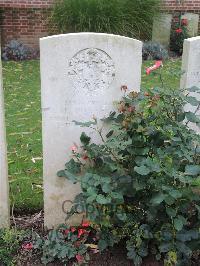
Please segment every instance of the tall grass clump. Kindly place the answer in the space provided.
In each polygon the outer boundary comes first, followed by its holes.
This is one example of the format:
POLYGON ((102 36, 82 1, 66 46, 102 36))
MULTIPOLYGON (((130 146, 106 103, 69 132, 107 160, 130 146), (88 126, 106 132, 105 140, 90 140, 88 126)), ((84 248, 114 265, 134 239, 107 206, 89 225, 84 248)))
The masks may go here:
POLYGON ((55 3, 52 14, 51 21, 56 27, 59 33, 82 32, 100 32, 117 34, 140 39, 150 39, 153 17, 159 14, 160 0, 60 0, 55 3))

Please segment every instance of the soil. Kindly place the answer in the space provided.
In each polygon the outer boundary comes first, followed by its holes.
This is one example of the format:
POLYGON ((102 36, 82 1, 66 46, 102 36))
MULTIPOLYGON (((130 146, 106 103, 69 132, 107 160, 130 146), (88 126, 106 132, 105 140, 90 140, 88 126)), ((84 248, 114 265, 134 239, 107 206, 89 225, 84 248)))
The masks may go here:
MULTIPOLYGON (((90 254, 90 261, 89 266, 134 266, 133 262, 127 259, 126 251, 124 247, 118 245, 113 248, 106 251, 100 254, 90 254)), ((24 229, 22 230, 28 229, 33 230, 41 234, 45 233, 44 232, 43 221, 43 213, 42 211, 38 213, 33 215, 25 215, 16 217, 12 217, 11 222, 12 226, 18 229, 24 229)), ((18 254, 16 260, 16 266, 42 266, 40 259, 40 255, 33 250, 28 251, 21 249, 18 254)), ((141 266, 163 266, 163 264, 156 261, 152 258, 147 258, 141 266)), ((197 258, 192 262, 192 266, 200 266, 200 255, 197 253, 197 258)), ((47 266, 64 266, 64 264, 60 263, 51 263, 47 266)), ((70 264, 66 266, 71 266, 70 264)))

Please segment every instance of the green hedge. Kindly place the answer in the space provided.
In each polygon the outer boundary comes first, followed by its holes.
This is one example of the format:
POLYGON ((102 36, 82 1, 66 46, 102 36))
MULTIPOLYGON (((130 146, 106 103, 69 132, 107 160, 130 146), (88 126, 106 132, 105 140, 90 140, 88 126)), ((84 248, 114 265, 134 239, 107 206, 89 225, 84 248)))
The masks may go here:
POLYGON ((57 1, 53 9, 53 13, 51 18, 51 22, 56 25, 59 33, 80 32, 103 32, 123 35, 140 39, 149 39, 151 35, 152 24, 154 16, 159 14, 160 0, 61 0, 57 1))

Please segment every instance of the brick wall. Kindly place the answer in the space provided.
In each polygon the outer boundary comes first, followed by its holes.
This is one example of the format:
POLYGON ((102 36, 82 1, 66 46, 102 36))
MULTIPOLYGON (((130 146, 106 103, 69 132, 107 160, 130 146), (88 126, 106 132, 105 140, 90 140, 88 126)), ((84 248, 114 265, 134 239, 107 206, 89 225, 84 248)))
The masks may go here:
POLYGON ((48 35, 48 17, 50 10, 50 8, 54 0, 0 0, 1 20, 0 18, 1 33, 2 45, 3 45, 13 39, 17 39, 21 41, 27 45, 34 48, 38 48, 39 44, 39 38, 43 37, 48 35))
MULTIPOLYGON (((0 0, 0 8, 3 12, 0 21, 2 41, 3 45, 9 41, 13 39, 19 39, 24 43, 31 47, 38 47, 39 43, 39 38, 48 35, 48 17, 51 7, 55 0, 0 0)), ((181 10, 182 13, 187 12, 191 12, 200 14, 200 0, 163 0, 163 10, 166 12, 173 13, 175 19, 181 10)))
POLYGON ((164 0, 164 7, 169 11, 174 11, 193 12, 199 13, 200 11, 200 0, 164 0))
MULTIPOLYGON (((168 12, 169 13, 173 14, 174 22, 176 22, 178 17, 180 13, 184 14, 185 12, 199 14, 200 16, 200 0, 163 0, 163 10, 168 12)), ((199 21, 199 34, 200 32, 200 19, 199 21)))

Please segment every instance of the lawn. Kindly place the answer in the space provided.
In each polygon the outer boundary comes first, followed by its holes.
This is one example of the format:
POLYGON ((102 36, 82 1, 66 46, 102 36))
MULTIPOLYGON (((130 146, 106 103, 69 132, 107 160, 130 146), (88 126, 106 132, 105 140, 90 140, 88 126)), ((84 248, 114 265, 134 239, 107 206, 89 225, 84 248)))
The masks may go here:
MULTIPOLYGON (((3 63, 3 67, 5 98, 6 118, 7 130, 8 152, 10 191, 12 209, 18 212, 33 212, 42 208, 43 204, 42 183, 42 150, 41 127, 40 77, 39 70, 39 61, 26 61, 22 62, 7 62, 3 63)), ((176 74, 180 73, 181 60, 170 60, 165 62, 162 71, 163 80, 167 87, 177 87, 178 89, 180 76, 176 74)), ((145 87, 161 86, 160 76, 151 74, 150 76, 146 76, 144 68, 151 65, 153 63, 148 61, 143 65, 142 76, 142 87, 147 88, 145 87)))

